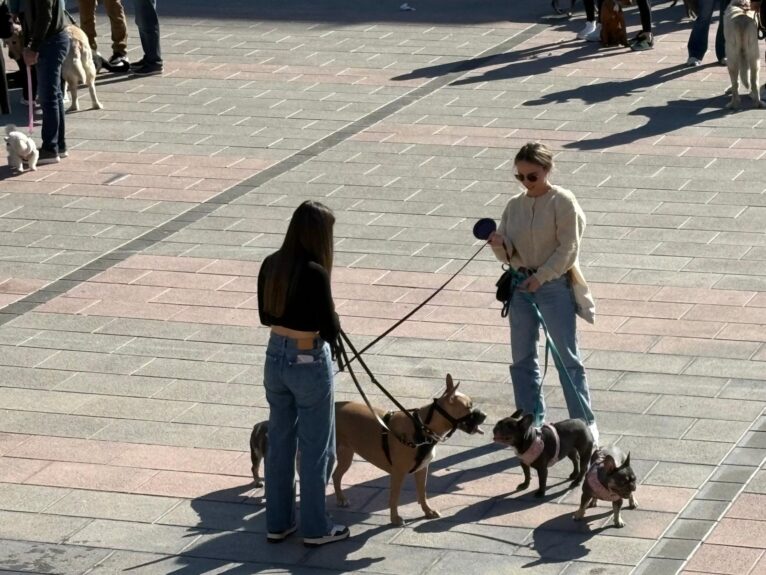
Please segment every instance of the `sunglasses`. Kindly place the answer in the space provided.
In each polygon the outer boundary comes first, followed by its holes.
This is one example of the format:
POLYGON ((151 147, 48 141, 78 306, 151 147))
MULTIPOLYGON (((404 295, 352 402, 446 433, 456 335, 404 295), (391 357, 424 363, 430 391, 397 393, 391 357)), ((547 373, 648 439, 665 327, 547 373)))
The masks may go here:
POLYGON ((538 181, 538 177, 539 177, 537 173, 533 173, 524 175, 525 174, 516 173, 514 175, 517 180, 523 183, 525 179, 531 183, 534 183, 538 181))

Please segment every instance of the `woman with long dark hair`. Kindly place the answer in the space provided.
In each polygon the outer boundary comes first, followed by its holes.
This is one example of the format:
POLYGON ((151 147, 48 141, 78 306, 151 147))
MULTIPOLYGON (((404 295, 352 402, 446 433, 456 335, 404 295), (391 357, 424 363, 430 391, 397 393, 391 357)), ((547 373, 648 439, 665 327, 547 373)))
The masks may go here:
POLYGON ((265 470, 267 541, 275 543, 283 541, 297 529, 295 513, 295 479, 296 449, 300 450, 299 467, 301 502, 301 528, 306 546, 317 546, 348 538, 348 527, 334 524, 325 509, 325 489, 335 462, 335 435, 333 373, 330 345, 337 339, 340 328, 332 297, 330 280, 333 261, 333 227, 335 219, 331 210, 319 202, 305 201, 295 210, 281 248, 264 259, 258 278, 258 298, 260 322, 271 328, 264 368, 264 382, 269 408, 269 442, 265 470))

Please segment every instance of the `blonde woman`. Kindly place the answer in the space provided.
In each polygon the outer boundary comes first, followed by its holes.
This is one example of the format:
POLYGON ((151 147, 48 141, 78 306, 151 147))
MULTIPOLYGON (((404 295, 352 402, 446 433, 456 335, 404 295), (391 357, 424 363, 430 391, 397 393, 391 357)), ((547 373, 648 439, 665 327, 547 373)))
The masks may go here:
POLYGON ((580 315, 592 323, 594 307, 578 265, 579 250, 585 223, 584 213, 571 192, 550 182, 549 178, 553 165, 553 154, 542 143, 526 143, 515 156, 515 176, 524 188, 523 192, 511 198, 504 209, 499 227, 488 239, 497 258, 512 265, 525 278, 512 295, 509 312, 511 332, 512 363, 510 370, 516 407, 530 413, 538 412, 538 426, 543 423, 545 407, 542 389, 538 350, 541 323, 534 306, 539 308, 552 339, 561 356, 566 374, 558 373, 570 417, 583 419, 588 423, 597 445, 599 438, 585 372, 577 344, 576 315, 580 315))

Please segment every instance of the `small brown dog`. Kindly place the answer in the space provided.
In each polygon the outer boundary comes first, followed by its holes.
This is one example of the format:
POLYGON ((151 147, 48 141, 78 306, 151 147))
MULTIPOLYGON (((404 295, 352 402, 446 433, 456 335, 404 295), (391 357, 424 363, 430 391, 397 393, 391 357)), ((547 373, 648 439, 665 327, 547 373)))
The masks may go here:
POLYGON ((621 4, 618 0, 604 0, 600 11, 601 33, 601 44, 606 47, 620 45, 628 47, 628 43, 624 16, 621 4))
POLYGON ((458 386, 448 373, 446 377, 446 391, 431 403, 414 411, 430 432, 429 443, 420 447, 412 446, 416 434, 413 423, 406 413, 399 411, 388 414, 379 408, 375 411, 391 431, 384 430, 365 404, 350 402, 337 402, 335 412, 336 424, 337 465, 332 477, 338 506, 345 507, 349 505, 342 489, 342 477, 351 465, 355 453, 382 470, 391 474, 389 502, 391 524, 400 525, 405 524, 398 512, 400 491, 405 477, 409 474, 414 474, 418 501, 427 518, 435 518, 441 515, 429 506, 426 493, 428 466, 433 456, 435 443, 445 439, 458 429, 470 434, 482 433, 478 426, 486 420, 486 414, 474 408, 471 398, 457 391, 458 386))

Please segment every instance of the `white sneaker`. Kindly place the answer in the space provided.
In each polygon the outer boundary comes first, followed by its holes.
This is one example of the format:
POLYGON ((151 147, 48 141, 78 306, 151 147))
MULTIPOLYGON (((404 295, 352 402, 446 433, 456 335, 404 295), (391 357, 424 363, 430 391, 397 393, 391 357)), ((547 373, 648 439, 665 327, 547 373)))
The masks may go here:
POLYGON ((589 35, 595 31, 597 27, 595 22, 586 21, 584 28, 577 34, 577 38, 583 40, 581 39, 586 39, 588 35, 589 35))
POLYGON ((588 426, 594 441, 594 449, 598 448, 599 444, 599 432, 597 426, 595 422, 594 422, 588 425, 588 426))
POLYGON ((316 547, 348 538, 350 535, 349 527, 342 525, 334 525, 328 534, 323 536, 318 537, 304 538, 304 545, 308 547, 316 547))
POLYGON ((592 32, 585 37, 585 40, 589 42, 601 42, 601 27, 599 23, 592 32))
POLYGON ((689 57, 686 63, 687 67, 697 67, 701 65, 702 64, 701 60, 698 59, 693 57, 689 57))

